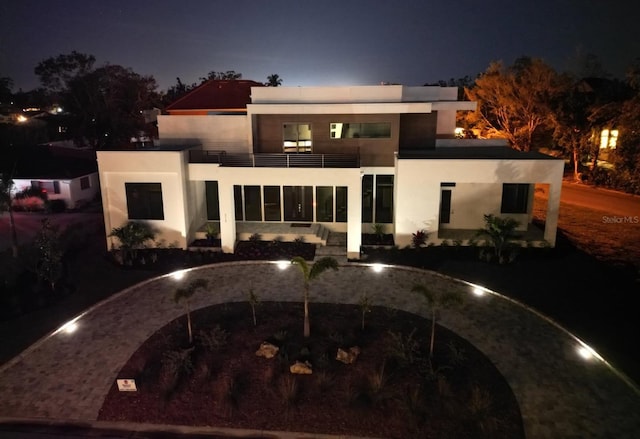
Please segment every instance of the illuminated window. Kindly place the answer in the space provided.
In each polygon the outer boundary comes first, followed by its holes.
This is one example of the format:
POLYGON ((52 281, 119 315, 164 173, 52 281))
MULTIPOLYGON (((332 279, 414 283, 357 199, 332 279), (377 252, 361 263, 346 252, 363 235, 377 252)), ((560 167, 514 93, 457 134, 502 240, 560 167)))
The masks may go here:
POLYGON ((615 149, 617 145, 618 134, 619 134, 618 130, 613 130, 605 129, 601 131, 600 149, 607 149, 605 148, 615 149))
POLYGON ((312 150, 311 124, 307 123, 287 123, 283 125, 283 144, 284 152, 289 153, 304 153, 311 152, 312 150))
POLYGON ((330 124, 330 137, 333 139, 358 138, 391 138, 391 124, 387 122, 369 123, 341 123, 335 122, 330 124))

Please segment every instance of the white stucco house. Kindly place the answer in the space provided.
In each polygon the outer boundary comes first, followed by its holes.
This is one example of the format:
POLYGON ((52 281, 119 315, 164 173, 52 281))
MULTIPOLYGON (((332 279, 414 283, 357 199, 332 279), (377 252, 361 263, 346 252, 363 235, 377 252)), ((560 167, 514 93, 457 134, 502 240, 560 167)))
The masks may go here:
MULTIPOLYGON (((359 258, 362 233, 370 233, 374 224, 383 224, 400 248, 410 244, 413 232, 427 230, 432 243, 459 238, 463 243, 482 227, 484 213, 516 218, 527 240, 554 246, 564 161, 535 152, 517 152, 500 140, 460 139, 455 138, 456 112, 475 109, 475 102, 457 101, 457 87, 411 87, 399 85, 324 87, 264 87, 260 83, 241 81, 209 81, 168 107, 168 114, 158 116, 159 142, 147 149, 97 152, 106 233, 130 220, 147 220, 165 241, 186 249, 208 221, 217 223, 223 251, 233 252, 240 233, 266 223, 297 226, 311 224, 328 231, 345 233, 348 258, 359 258), (535 187, 544 186, 547 199, 544 231, 531 224, 535 187)), ((108 247, 119 244, 106 236, 108 247)))

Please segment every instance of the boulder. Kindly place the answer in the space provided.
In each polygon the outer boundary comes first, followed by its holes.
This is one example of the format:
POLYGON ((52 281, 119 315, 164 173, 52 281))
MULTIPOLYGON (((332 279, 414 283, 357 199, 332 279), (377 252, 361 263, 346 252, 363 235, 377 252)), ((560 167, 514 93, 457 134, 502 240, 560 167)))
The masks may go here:
POLYGON ((306 361, 304 362, 297 361, 292 365, 290 367, 290 372, 293 374, 312 374, 312 367, 310 363, 306 361))
POLYGON ((360 348, 356 346, 350 348, 346 351, 340 348, 338 349, 336 359, 341 362, 345 364, 351 364, 355 362, 357 358, 360 353, 360 348))
POLYGON ((279 349, 278 347, 272 344, 265 341, 266 342, 262 342, 259 348, 256 352, 256 356, 264 357, 268 359, 272 358, 278 353, 279 349))

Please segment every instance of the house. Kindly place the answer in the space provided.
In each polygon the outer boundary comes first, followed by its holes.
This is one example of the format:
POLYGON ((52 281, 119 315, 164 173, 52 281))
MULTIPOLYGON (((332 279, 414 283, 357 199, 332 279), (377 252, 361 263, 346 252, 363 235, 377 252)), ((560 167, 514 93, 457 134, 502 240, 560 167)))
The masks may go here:
MULTIPOLYGON (((45 194, 48 201, 58 200, 63 203, 65 209, 76 209, 92 201, 98 196, 100 189, 98 178, 98 170, 94 156, 63 154, 59 148, 54 148, 49 145, 40 145, 30 150, 29 155, 18 161, 13 174, 13 181, 14 185, 12 190, 14 194, 30 189, 35 189, 45 194)), ((19 204, 18 199, 13 202, 19 204)))
MULTIPOLYGON (((315 227, 328 232, 345 234, 348 258, 359 258, 363 233, 370 233, 374 225, 382 225, 400 247, 411 245, 412 234, 419 230, 429 231, 429 242, 457 241, 466 243, 484 223, 484 213, 518 219, 523 240, 554 246, 564 161, 535 152, 517 152, 500 139, 458 139, 455 134, 456 112, 475 110, 475 102, 457 101, 457 87, 391 85, 328 87, 266 87, 251 81, 211 81, 200 86, 168 108, 169 114, 158 116, 159 144, 145 150, 97 151, 106 233, 130 220, 146 220, 158 231, 160 239, 186 249, 210 221, 218 225, 223 251, 233 252, 237 241, 266 226, 315 227), (542 188, 546 195, 546 220, 543 230, 532 223, 534 192, 542 188)), ((107 236, 107 247, 119 244, 107 236)))

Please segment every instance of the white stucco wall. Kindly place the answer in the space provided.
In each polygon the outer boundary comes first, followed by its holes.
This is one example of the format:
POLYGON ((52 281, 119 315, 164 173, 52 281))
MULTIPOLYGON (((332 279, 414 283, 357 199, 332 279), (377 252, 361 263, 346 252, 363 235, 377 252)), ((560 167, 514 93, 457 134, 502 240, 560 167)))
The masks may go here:
MULTIPOLYGON (((187 217, 189 213, 187 198, 188 192, 185 175, 187 151, 97 151, 101 190, 102 190, 105 231, 107 236, 113 228, 121 226, 128 221, 127 206, 125 183, 161 183, 162 189, 164 220, 149 220, 145 221, 157 230, 156 238, 157 242, 163 240, 168 245, 174 245, 185 249, 187 245, 187 217)), ((117 239, 106 236, 107 248, 118 245, 117 239)))
POLYGON ((210 115, 176 116, 160 115, 158 119, 159 145, 202 145, 203 149, 218 150, 225 150, 230 153, 235 152, 245 153, 252 152, 251 145, 250 126, 246 115, 210 115))
POLYGON ((417 160, 401 159, 396 161, 396 205, 395 220, 396 244, 400 246, 409 245, 411 241, 411 234, 423 228, 431 232, 431 236, 437 236, 439 217, 441 182, 455 182, 452 199, 453 219, 462 228, 481 228, 483 224, 483 213, 500 213, 502 183, 542 183, 549 184, 549 198, 546 221, 545 239, 554 246, 555 242, 558 215, 559 201, 564 164, 562 160, 457 160, 447 159, 417 160))

